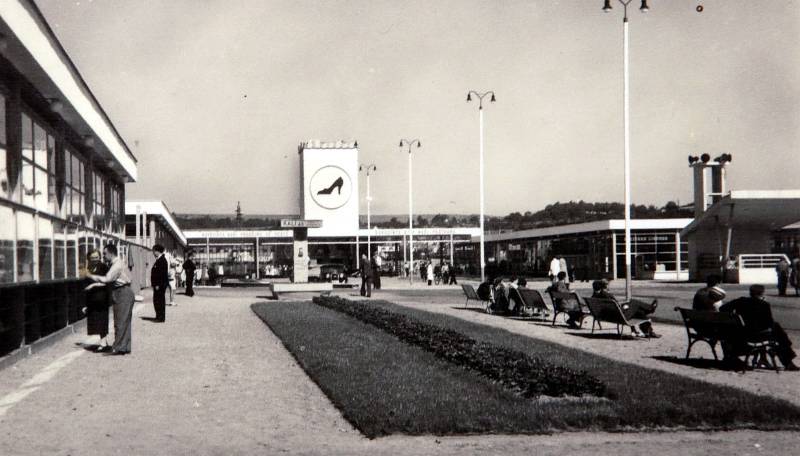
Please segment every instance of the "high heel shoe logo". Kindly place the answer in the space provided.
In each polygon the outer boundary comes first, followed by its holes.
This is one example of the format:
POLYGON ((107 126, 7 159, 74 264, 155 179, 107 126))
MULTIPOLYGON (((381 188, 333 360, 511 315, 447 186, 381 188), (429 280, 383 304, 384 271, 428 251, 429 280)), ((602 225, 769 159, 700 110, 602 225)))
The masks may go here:
POLYGON ((343 206, 349 201, 352 191, 352 185, 350 177, 344 170, 338 166, 328 165, 320 168, 314 173, 309 181, 307 188, 309 195, 314 202, 321 207, 327 209, 337 209, 343 206))
POLYGON ((338 177, 330 186, 317 192, 317 195, 328 195, 332 193, 335 188, 337 190, 337 194, 341 195, 341 189, 344 183, 343 177, 338 177))

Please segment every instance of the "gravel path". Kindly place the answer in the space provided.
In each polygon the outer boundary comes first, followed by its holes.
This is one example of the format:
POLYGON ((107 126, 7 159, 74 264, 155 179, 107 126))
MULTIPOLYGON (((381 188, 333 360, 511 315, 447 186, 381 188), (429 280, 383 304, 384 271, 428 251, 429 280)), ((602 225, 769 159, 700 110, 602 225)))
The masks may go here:
MULTIPOLYGON (((178 295, 180 306, 167 308, 167 324, 157 324, 135 318, 132 356, 108 357, 83 351, 74 345, 85 338, 80 335, 70 336, 0 372, 0 455, 178 455, 321 454, 362 455, 477 454, 607 454, 630 455, 654 452, 661 454, 792 454, 800 434, 788 432, 670 433, 593 434, 577 433, 555 436, 388 437, 369 441, 352 428, 299 367, 277 339, 249 309, 259 290, 204 290, 192 300, 178 295)), ((445 303, 414 303, 406 303, 483 321, 481 314, 453 310, 445 303)), ((517 330, 555 337, 565 331, 522 324, 517 330)), ((148 297, 139 315, 153 315, 148 297)), ((562 336, 579 343, 586 342, 576 336, 562 336)), ((508 324, 496 318, 488 324, 508 324)), ((643 340, 635 346, 648 346, 643 340)), ((759 379, 760 373, 747 375, 759 379)))

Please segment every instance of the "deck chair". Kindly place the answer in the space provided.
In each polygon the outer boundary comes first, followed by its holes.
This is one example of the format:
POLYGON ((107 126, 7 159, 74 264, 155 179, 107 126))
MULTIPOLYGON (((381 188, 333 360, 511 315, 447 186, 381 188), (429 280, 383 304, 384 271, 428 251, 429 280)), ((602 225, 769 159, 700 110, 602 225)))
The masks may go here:
POLYGON ((552 325, 555 326, 556 319, 559 314, 566 314, 570 311, 579 310, 581 313, 578 323, 581 328, 583 321, 590 313, 582 303, 581 297, 574 292, 564 292, 548 291, 554 311, 552 325))
POLYGON ((633 327, 638 327, 643 323, 651 320, 647 319, 630 319, 626 318, 620 306, 616 301, 607 299, 593 298, 588 297, 584 299, 594 320, 592 327, 592 332, 594 334, 595 324, 600 325, 601 322, 608 322, 616 325, 617 334, 621 337, 625 327, 629 327, 633 333, 633 327))

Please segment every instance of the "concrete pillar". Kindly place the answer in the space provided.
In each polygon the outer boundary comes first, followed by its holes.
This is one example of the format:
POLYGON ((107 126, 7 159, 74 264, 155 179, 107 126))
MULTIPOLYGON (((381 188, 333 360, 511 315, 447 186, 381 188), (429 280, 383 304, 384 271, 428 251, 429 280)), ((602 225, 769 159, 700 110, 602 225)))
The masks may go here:
POLYGON ((676 268, 676 280, 680 280, 681 264, 681 252, 680 245, 681 241, 680 232, 675 232, 675 246, 676 268))
POLYGON ((156 242, 156 231, 155 220, 150 219, 149 224, 149 247, 153 248, 153 246, 156 242))
POLYGON ((141 220, 141 206, 137 204, 136 208, 135 231, 135 242, 138 244, 142 243, 141 242, 141 224, 140 226, 141 220))
POLYGON ((616 232, 612 231, 612 275, 613 279, 617 278, 617 241, 616 232))
POLYGON ((259 256, 260 252, 259 247, 259 238, 260 237, 256 236, 255 241, 255 259, 256 273, 255 275, 256 279, 260 279, 260 267, 259 256))

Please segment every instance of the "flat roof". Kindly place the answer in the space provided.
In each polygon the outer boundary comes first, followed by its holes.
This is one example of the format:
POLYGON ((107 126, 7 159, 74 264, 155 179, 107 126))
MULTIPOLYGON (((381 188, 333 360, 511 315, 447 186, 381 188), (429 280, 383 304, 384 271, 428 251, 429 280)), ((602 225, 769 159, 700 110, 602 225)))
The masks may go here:
POLYGON ((687 235, 699 229, 713 229, 723 226, 735 229, 740 228, 760 230, 774 230, 788 229, 790 224, 796 223, 800 217, 800 190, 743 190, 730 192, 708 208, 700 217, 696 219, 682 231, 682 235, 687 235))
POLYGON ((60 43, 35 3, 30 0, 0 0, 0 32, 7 36, 7 47, 3 54, 12 64, 44 98, 61 101, 63 106, 58 113, 74 131, 95 140, 94 147, 114 172, 132 183, 138 178, 136 159, 114 126, 60 43))
MULTIPOLYGON (((270 230, 224 229, 202 229, 198 230, 185 230, 186 239, 225 238, 254 238, 258 237, 269 238, 290 238, 294 235, 291 229, 270 230)), ((413 228, 413 236, 448 236, 452 234, 458 236, 478 236, 481 228, 475 227, 434 228, 413 228)), ((408 228, 372 228, 371 230, 365 229, 359 229, 357 233, 335 236, 317 236, 326 238, 333 237, 350 238, 361 237, 366 238, 368 234, 372 236, 404 236, 409 234, 408 228)))
POLYGON ((187 246, 187 237, 178 225, 169 209, 163 201, 157 200, 149 201, 125 201, 125 216, 137 215, 137 207, 140 213, 146 213, 149 217, 154 215, 162 218, 165 222, 165 226, 171 231, 184 247, 187 246))
MULTIPOLYGON (((484 241, 500 241, 533 238, 544 238, 564 235, 604 231, 624 230, 625 221, 621 218, 589 222, 515 231, 498 233, 487 233, 484 241)), ((667 218, 663 219, 631 219, 630 228, 634 230, 645 230, 668 229, 679 230, 684 228, 694 220, 690 218, 667 218)))

